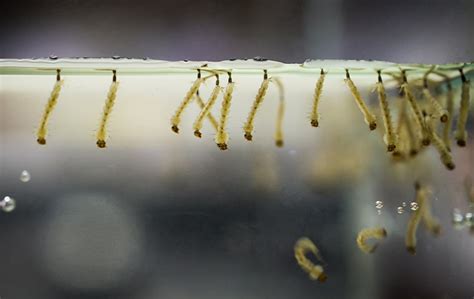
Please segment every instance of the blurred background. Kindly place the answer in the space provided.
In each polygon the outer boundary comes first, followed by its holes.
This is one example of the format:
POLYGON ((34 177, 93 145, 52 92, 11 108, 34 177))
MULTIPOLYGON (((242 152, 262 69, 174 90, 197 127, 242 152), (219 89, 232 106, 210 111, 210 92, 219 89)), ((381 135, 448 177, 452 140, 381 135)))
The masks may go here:
MULTIPOLYGON (((231 150, 222 154, 213 143, 213 132, 207 125, 203 141, 193 137, 190 129, 197 107, 190 107, 182 125, 182 134, 175 136, 169 128, 169 118, 195 77, 189 74, 177 75, 122 76, 118 99, 110 125, 110 148, 101 152, 95 147, 94 134, 110 78, 105 76, 68 76, 50 125, 50 137, 45 148, 35 144, 34 131, 52 86, 52 76, 0 75, 0 195, 16 198, 17 208, 9 213, 0 212, 0 299, 59 298, 169 299, 194 298, 230 298, 271 299, 302 298, 473 298, 474 238, 467 228, 456 229, 451 222, 454 207, 464 214, 470 210, 463 187, 464 178, 474 170, 473 130, 466 149, 452 149, 458 166, 455 172, 446 172, 434 151, 426 152, 415 165, 394 166, 386 154, 379 132, 369 133, 340 78, 328 77, 322 106, 324 126, 311 129, 306 118, 316 77, 289 75, 283 78, 289 101, 285 122, 285 148, 274 148, 273 137, 276 91, 271 89, 256 123, 256 138, 251 144, 242 140, 241 127, 261 81, 261 76, 239 76, 230 120, 231 150), (397 208, 414 200, 413 180, 422 177, 433 189, 433 213, 440 218, 444 233, 436 239, 420 228, 418 255, 408 256, 403 244, 410 208, 399 214, 397 208), (306 235, 320 248, 329 279, 324 285, 313 281, 296 265, 292 250, 295 241, 306 235), (356 247, 354 239, 361 228, 375 225, 385 226, 390 234, 373 255, 365 255, 356 247), (20 174, 27 169, 29 179, 20 174)), ((439 63, 474 60, 474 1, 246 1, 86 1, 17 1, 2 2, 0 24, 0 58, 61 57, 145 57, 174 60, 219 60, 228 58, 261 56, 287 62, 301 62, 308 58, 371 59, 419 63, 439 63)), ((355 78, 364 95, 368 95, 374 80, 355 78)), ((212 83, 200 91, 209 95, 212 83)), ((374 93, 366 99, 376 104, 374 93)))

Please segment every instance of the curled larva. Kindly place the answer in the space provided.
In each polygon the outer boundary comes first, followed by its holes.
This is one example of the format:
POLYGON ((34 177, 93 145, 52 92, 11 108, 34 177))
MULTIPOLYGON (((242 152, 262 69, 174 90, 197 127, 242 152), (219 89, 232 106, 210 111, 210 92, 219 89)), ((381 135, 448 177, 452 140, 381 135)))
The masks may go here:
POLYGON ((281 147, 284 145, 283 136, 283 122, 285 107, 285 103, 284 88, 282 83, 280 79, 276 77, 272 77, 274 78, 271 78, 271 82, 275 84, 277 86, 279 94, 279 102, 276 123, 275 135, 274 137, 276 146, 281 147))
POLYGON ((211 109, 215 103, 222 89, 219 82, 219 76, 215 75, 217 79, 216 80, 216 84, 207 102, 204 107, 205 108, 202 108, 200 113, 195 121, 193 125, 194 133, 195 136, 201 138, 202 135, 200 131, 202 128, 204 119, 209 114, 211 109))
POLYGON ((113 70, 113 77, 112 82, 110 86, 106 101, 104 106, 102 115, 98 130, 96 136, 97 141, 96 143, 99 148, 106 148, 106 139, 107 135, 106 131, 106 127, 116 99, 117 90, 120 83, 116 79, 116 72, 117 71, 113 70))
POLYGON ((231 74, 232 73, 228 72, 228 83, 225 90, 221 109, 221 113, 217 133, 215 137, 215 141, 218 147, 222 150, 226 150, 228 147, 227 143, 229 139, 229 135, 226 131, 226 127, 230 110, 232 95, 235 83, 232 80, 231 74))
POLYGON ((268 75, 266 70, 264 70, 264 79, 262 82, 255 99, 253 103, 252 107, 247 118, 247 120, 243 127, 244 131, 244 136, 246 140, 251 141, 253 137, 252 134, 254 127, 254 121, 257 111, 261 105, 263 101, 270 82, 268 75))
POLYGON ((439 118, 441 122, 445 123, 448 121, 449 117, 448 111, 442 107, 440 103, 434 98, 429 89, 427 79, 425 78, 423 87, 422 91, 424 98, 428 100, 431 106, 435 112, 435 115, 439 118))
POLYGON ((320 119, 318 110, 324 82, 326 74, 323 69, 321 69, 320 76, 316 83, 313 98, 313 104, 311 112, 310 122, 313 127, 318 127, 319 125, 319 119, 320 119))
POLYGON ((431 116, 427 115, 424 118, 424 122, 426 130, 433 145, 437 150, 440 156, 441 161, 445 165, 447 169, 452 170, 456 167, 453 161, 452 156, 449 150, 444 142, 437 134, 433 126, 433 121, 431 116))
POLYGON ((374 228, 367 228, 363 229, 359 232, 356 240, 358 245, 359 249, 366 253, 373 253, 376 249, 378 245, 377 243, 371 244, 367 244, 367 240, 370 239, 375 239, 379 240, 384 239, 387 235, 386 229, 381 227, 378 227, 374 228))
POLYGON ((57 69, 56 81, 46 104, 45 109, 41 118, 39 126, 37 133, 37 142, 42 145, 46 144, 47 127, 50 116, 53 110, 57 103, 62 86, 64 82, 60 76, 60 69, 57 69))
POLYGON ((401 86, 401 90, 403 93, 406 99, 410 105, 411 109, 415 116, 415 119, 421 139, 423 145, 427 146, 430 144, 430 140, 426 133, 426 129, 424 128, 423 121, 423 116, 420 108, 419 107, 417 102, 413 95, 409 89, 407 80, 405 72, 404 71, 402 72, 403 78, 403 82, 401 86))
POLYGON ((298 264, 304 271, 308 273, 311 280, 317 280, 323 282, 327 280, 327 275, 326 275, 322 266, 313 264, 305 255, 306 253, 310 252, 314 254, 317 258, 317 259, 321 261, 318 248, 316 246, 309 238, 303 237, 298 240, 294 246, 294 255, 296 260, 298 264))
POLYGON ((411 254, 416 254, 416 248, 417 242, 416 235, 417 229, 421 220, 423 216, 425 202, 427 198, 427 192, 428 192, 427 188, 422 186, 418 183, 415 184, 416 193, 416 197, 415 201, 419 207, 414 211, 413 211, 407 225, 407 230, 405 240, 405 244, 407 251, 411 254))
POLYGON ((446 104, 446 109, 449 116, 447 122, 445 122, 443 129, 443 138, 442 138, 448 150, 450 151, 451 143, 450 135, 451 133, 452 121, 452 117, 454 109, 454 104, 452 87, 450 83, 450 82, 447 83, 446 104))
POLYGON ((469 112, 470 98, 470 81, 466 79, 462 69, 460 69, 462 84, 461 96, 460 109, 455 135, 456 140, 458 145, 462 147, 466 146, 467 138, 468 132, 467 134, 466 125, 467 121, 469 112))
POLYGON ((385 130, 384 141, 387 146, 387 151, 392 152, 395 150, 397 141, 396 138, 397 137, 393 129, 391 115, 387 98, 380 71, 378 71, 378 82, 376 83, 376 87, 378 95, 380 107, 382 113, 385 130))
POLYGON ((201 71, 202 70, 198 69, 197 79, 194 82, 188 91, 174 114, 171 119, 171 128, 173 132, 178 133, 179 133, 179 125, 181 121, 181 115, 192 100, 195 94, 197 94, 200 86, 205 80, 213 76, 214 75, 210 75, 203 78, 201 76, 201 71))
POLYGON ((376 122, 376 118, 375 115, 370 112, 367 106, 361 96, 357 88, 354 83, 350 77, 349 71, 350 70, 346 69, 346 77, 345 81, 349 88, 358 106, 364 117, 364 121, 369 125, 370 130, 375 130, 377 126, 376 122))

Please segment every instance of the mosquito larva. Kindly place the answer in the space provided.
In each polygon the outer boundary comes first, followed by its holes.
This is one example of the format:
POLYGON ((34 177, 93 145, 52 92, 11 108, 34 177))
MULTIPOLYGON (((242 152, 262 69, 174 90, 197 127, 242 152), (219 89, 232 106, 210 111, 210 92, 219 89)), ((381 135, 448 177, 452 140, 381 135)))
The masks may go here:
POLYGON ((349 71, 350 70, 346 69, 346 77, 345 81, 347 84, 358 106, 364 117, 365 122, 369 125, 370 130, 375 130, 377 126, 376 121, 376 119, 375 115, 370 112, 367 106, 361 96, 357 88, 354 83, 350 77, 349 71))
POLYGON ((106 127, 113 107, 115 102, 117 91, 119 84, 116 78, 116 70, 113 70, 113 75, 112 82, 110 86, 106 101, 103 110, 102 116, 97 134, 96 136, 97 140, 96 144, 100 148, 106 148, 106 138, 107 136, 106 131, 106 127))
POLYGON ((466 79, 462 69, 460 69, 462 83, 461 100, 460 105, 460 109, 455 136, 458 146, 462 147, 466 146, 467 136, 468 134, 466 129, 466 125, 468 117, 469 112, 470 90, 470 81, 466 79))
POLYGON ((433 143, 433 145, 437 150, 439 152, 441 161, 445 165, 447 169, 451 170, 455 169, 455 165, 453 161, 452 156, 449 150, 444 142, 437 134, 433 126, 431 116, 427 115, 425 117, 425 126, 427 131, 430 138, 433 143))
POLYGON ((228 72, 228 83, 225 91, 221 109, 221 113, 217 133, 215 137, 215 141, 217 145, 221 150, 225 150, 228 148, 227 143, 229 139, 229 135, 226 131, 226 127, 230 110, 232 95, 235 83, 232 80, 231 74, 232 73, 228 72))
POLYGON ((262 82, 255 99, 252 106, 251 111, 250 111, 246 122, 244 125, 244 136, 246 140, 251 141, 253 137, 252 134, 254 127, 253 123, 258 109, 261 105, 263 101, 270 82, 270 80, 268 77, 267 70, 264 70, 264 79, 262 82))
POLYGON ((205 105, 204 108, 202 108, 200 113, 194 123, 193 127, 194 131, 194 135, 199 138, 203 137, 200 131, 202 129, 204 118, 209 114, 211 109, 215 103, 217 98, 219 94, 222 89, 220 85, 219 79, 219 75, 217 73, 216 76, 216 83, 214 88, 209 98, 209 99, 205 105))
MULTIPOLYGON (((211 124, 217 132, 219 124, 218 123, 218 122, 212 114, 210 111, 207 116, 207 117, 211 124)), ((200 108, 201 109, 205 108, 205 104, 201 97, 200 98, 199 90, 197 90, 195 96, 196 101, 200 108)))
POLYGON ((408 134, 406 126, 407 126, 406 120, 407 116, 406 109, 406 101, 401 101, 399 109, 399 112, 397 124, 396 133, 398 137, 398 145, 393 152, 393 156, 395 157, 399 157, 404 158, 406 151, 405 151, 409 146, 408 134))
POLYGON ((279 103, 277 115, 276 125, 275 136, 274 135, 275 140, 275 144, 277 147, 281 147, 284 145, 283 136, 283 122, 285 107, 284 92, 284 88, 282 83, 280 79, 275 77, 271 79, 271 83, 272 82, 277 86, 279 93, 279 103))
POLYGON ((450 138, 452 123, 452 117, 454 108, 453 93, 451 84, 448 80, 447 87, 446 102, 446 106, 447 112, 449 116, 447 121, 444 125, 443 130, 443 140, 448 150, 450 151, 451 146, 451 142, 450 138))
POLYGON ((375 239, 379 240, 384 239, 387 235, 386 229, 381 227, 378 227, 374 228, 366 228, 361 230, 358 235, 356 240, 358 246, 363 252, 368 253, 373 253, 376 249, 378 245, 377 243, 372 244, 368 244, 365 242, 369 239, 375 239))
POLYGON ((432 215, 431 210, 431 206, 430 202, 428 198, 426 198, 424 204, 422 214, 422 218, 424 226, 435 236, 439 236, 441 232, 441 227, 438 220, 432 215))
POLYGON ((310 117, 311 124, 314 128, 319 126, 319 119, 320 119, 318 111, 319 104, 325 78, 326 74, 323 69, 321 69, 320 76, 316 84, 314 93, 313 98, 313 105, 311 113, 311 119, 310 117))
POLYGON ((381 75, 381 71, 378 71, 378 81, 376 85, 379 100, 380 108, 382 112, 383 119, 385 130, 384 141, 387 146, 387 151, 392 152, 396 149, 396 135, 393 130, 392 121, 388 102, 386 94, 381 75))
POLYGON ((426 131, 423 124, 423 117, 420 109, 418 105, 416 100, 409 89, 405 71, 402 71, 403 81, 402 86, 401 84, 401 89, 405 96, 405 98, 409 103, 415 116, 415 118, 418 128, 420 132, 422 143, 423 145, 427 146, 430 144, 430 140, 426 133, 426 131))
POLYGON ((440 121, 444 123, 448 122, 449 116, 447 110, 443 108, 439 102, 434 98, 430 91, 428 87, 428 82, 426 77, 425 76, 422 92, 424 97, 428 100, 430 104, 436 112, 436 116, 439 116, 440 121))
POLYGON ((45 109, 43 113, 37 133, 37 140, 38 144, 45 145, 46 143, 47 127, 49 118, 53 110, 56 105, 64 80, 61 80, 60 74, 61 70, 57 68, 56 73, 56 81, 46 104, 45 109))
POLYGON ((303 237, 298 240, 294 246, 294 255, 298 264, 304 271, 308 273, 311 280, 317 280, 323 282, 327 280, 327 275, 326 275, 322 266, 313 264, 305 255, 306 253, 310 252, 314 254, 317 258, 317 259, 321 261, 318 248, 316 246, 309 238, 303 237))
POLYGON ((179 125, 181 121, 181 115, 184 111, 185 109, 192 100, 194 95, 198 92, 200 85, 208 78, 214 76, 212 75, 202 78, 201 75, 201 71, 199 68, 197 71, 197 78, 192 85, 186 94, 175 113, 171 119, 172 131, 176 133, 179 133, 179 125))
POLYGON ((418 226, 423 216, 424 207, 425 203, 427 190, 418 183, 415 184, 416 193, 416 197, 415 201, 418 205, 418 209, 413 212, 409 220, 407 227, 407 231, 405 241, 405 245, 408 252, 413 255, 416 254, 416 242, 417 244, 416 234, 418 226))
MULTIPOLYGON (((407 115, 405 120, 406 128, 408 135, 408 139, 410 147, 410 151, 409 153, 412 157, 417 155, 420 150, 420 145, 419 138, 417 138, 421 133, 416 134, 413 123, 413 117, 407 115)), ((420 129, 418 126, 418 133, 420 129)))

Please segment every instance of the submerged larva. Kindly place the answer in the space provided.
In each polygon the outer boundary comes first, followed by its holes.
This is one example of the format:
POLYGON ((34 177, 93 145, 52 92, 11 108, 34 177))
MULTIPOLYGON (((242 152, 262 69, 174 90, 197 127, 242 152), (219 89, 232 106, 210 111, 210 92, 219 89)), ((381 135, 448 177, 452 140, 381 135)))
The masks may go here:
POLYGON ((376 249, 378 245, 377 243, 371 244, 367 244, 366 240, 370 239, 374 239, 379 240, 384 239, 387 235, 386 229, 381 227, 378 227, 374 228, 367 228, 363 229, 359 232, 356 240, 358 245, 359 249, 366 253, 373 253, 376 249))
POLYGON ((313 99, 313 104, 311 112, 310 122, 313 127, 318 127, 319 125, 319 119, 320 119, 318 110, 324 82, 326 74, 323 69, 321 69, 320 76, 317 81, 314 92, 313 99))
POLYGON ((304 271, 308 273, 311 280, 317 280, 323 282, 327 280, 327 275, 326 275, 322 266, 313 264, 305 255, 306 253, 311 252, 317 257, 317 259, 321 261, 318 248, 316 246, 309 238, 303 237, 298 240, 294 246, 294 255, 298 264, 304 271))
POLYGON ((421 110, 419 107, 417 102, 413 95, 409 89, 405 71, 402 71, 403 81, 402 85, 401 86, 401 90, 404 94, 405 98, 409 103, 411 107, 411 109, 415 116, 415 120, 417 124, 419 132, 421 136, 421 140, 423 145, 427 146, 430 144, 430 140, 426 133, 426 129, 424 127, 423 122, 423 118, 421 110))
POLYGON ((117 71, 113 70, 113 75, 112 82, 110 86, 106 101, 103 110, 102 116, 97 133, 96 137, 97 141, 96 143, 99 148, 106 148, 106 138, 107 136, 106 131, 106 127, 115 102, 117 91, 119 84, 116 78, 116 72, 117 71))
POLYGON ((197 79, 194 82, 186 94, 184 98, 177 109, 175 113, 171 119, 171 128, 173 132, 178 133, 179 133, 179 125, 181 121, 181 115, 184 111, 185 109, 192 100, 195 94, 197 94, 200 86, 206 79, 213 76, 213 75, 208 76, 203 78, 201 76, 201 71, 202 70, 198 69, 197 79))
POLYGON ((37 133, 37 140, 38 144, 45 145, 46 143, 47 127, 49 118, 53 110, 56 105, 64 80, 61 80, 60 74, 61 70, 57 68, 56 73, 56 81, 46 104, 45 109, 41 118, 39 126, 37 133))
POLYGON ((387 146, 387 151, 392 152, 396 149, 396 135, 393 129, 391 116, 386 94, 381 75, 381 71, 378 71, 378 81, 376 84, 377 91, 379 100, 380 108, 382 112, 383 119, 385 130, 384 141, 387 146))
POLYGON ((456 140, 458 145, 462 147, 466 146, 467 138, 468 132, 467 134, 466 125, 467 121, 469 112, 470 92, 470 82, 465 76, 462 69, 460 69, 462 84, 461 96, 460 109, 455 135, 456 140))
POLYGON ((201 139, 202 135, 200 131, 202 128, 204 119, 206 118, 209 113, 211 109, 215 103, 219 94, 222 89, 220 85, 219 79, 219 75, 217 73, 216 76, 216 83, 214 88, 207 102, 204 107, 205 108, 202 108, 200 113, 195 121, 193 125, 194 133, 194 134, 197 137, 201 139))
POLYGON ((262 82, 257 94, 250 111, 246 122, 243 127, 244 131, 244 136, 246 140, 251 141, 253 137, 252 134, 254 127, 254 121, 257 111, 261 105, 263 101, 270 82, 268 75, 266 70, 264 70, 264 79, 262 82))
POLYGON ((451 142, 450 138, 452 123, 452 117, 454 109, 453 93, 451 84, 448 80, 447 87, 446 102, 446 106, 447 112, 449 116, 447 121, 444 125, 443 130, 443 141, 450 152, 451 148, 451 142))
POLYGON ((364 121, 369 125, 370 130, 375 130, 377 126, 376 122, 376 118, 375 115, 370 112, 366 104, 362 98, 357 88, 351 78, 348 69, 346 69, 346 77, 345 81, 347 84, 358 106, 364 117, 364 121))
POLYGON ((282 83, 280 79, 275 77, 274 77, 270 79, 272 83, 276 84, 277 87, 279 92, 279 102, 277 115, 276 126, 275 135, 274 137, 276 146, 281 147, 284 145, 283 136, 283 122, 285 107, 285 103, 284 88, 282 83))
POLYGON ((440 158, 442 162, 446 167, 447 169, 452 170, 456 167, 453 161, 452 156, 449 150, 444 142, 437 134, 433 126, 432 119, 432 117, 428 115, 425 115, 424 119, 425 119, 424 123, 428 134, 431 141, 432 141, 433 145, 437 150, 439 152, 440 158))
POLYGON ((438 220, 432 214, 431 209, 431 205, 428 196, 425 200, 422 213, 422 219, 423 223, 427 230, 431 232, 434 236, 439 236, 441 232, 441 226, 438 220))
POLYGON ((229 139, 229 135, 226 131, 226 127, 230 110, 232 95, 235 83, 232 80, 231 74, 232 73, 228 72, 228 83, 225 90, 221 109, 221 113, 217 133, 215 137, 215 141, 218 147, 222 150, 226 150, 228 147, 227 143, 229 139))
POLYGON ((426 77, 425 77, 422 91, 424 98, 428 100, 431 106, 434 110, 436 114, 435 115, 439 118, 441 122, 445 123, 448 121, 449 117, 448 111, 441 106, 441 105, 434 97, 431 93, 428 87, 428 82, 426 77))
POLYGON ((415 201, 419 208, 413 211, 408 223, 407 227, 407 231, 405 239, 405 244, 407 251, 411 254, 416 254, 416 248, 417 242, 416 235, 417 229, 421 220, 422 219, 425 207, 425 203, 427 198, 427 192, 428 192, 427 188, 422 186, 417 182, 415 185, 416 193, 416 197, 415 201))

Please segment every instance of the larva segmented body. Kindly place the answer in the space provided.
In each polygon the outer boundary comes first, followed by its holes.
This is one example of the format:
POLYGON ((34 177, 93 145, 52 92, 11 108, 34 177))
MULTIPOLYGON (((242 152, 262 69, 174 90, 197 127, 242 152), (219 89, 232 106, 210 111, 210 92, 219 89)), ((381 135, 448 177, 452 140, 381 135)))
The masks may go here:
POLYGON ((284 88, 282 83, 280 79, 275 77, 271 78, 271 82, 273 82, 277 86, 279 93, 279 102, 277 115, 276 126, 275 134, 274 138, 275 140, 275 144, 277 147, 281 147, 284 145, 283 136, 283 122, 285 107, 284 92, 284 88))
MULTIPOLYGON (((216 131, 217 133, 218 127, 218 122, 212 114, 210 111, 207 116, 207 117, 209 121, 216 131)), ((199 90, 198 90, 195 95, 195 99, 201 110, 205 107, 205 104, 199 94, 199 90)))
POLYGON ((346 77, 345 81, 349 88, 356 102, 356 103, 364 117, 364 119, 365 123, 369 125, 369 129, 371 130, 375 130, 377 126, 376 119, 375 115, 370 112, 366 104, 362 98, 357 88, 354 83, 350 77, 349 71, 350 70, 346 69, 346 77))
POLYGON ((447 121, 444 125, 443 130, 443 141, 448 149, 450 152, 451 144, 450 136, 451 132, 452 122, 453 117, 452 117, 454 109, 453 93, 452 88, 450 83, 448 82, 446 98, 446 109, 449 116, 447 121))
POLYGON ((267 74, 266 70, 264 70, 264 79, 262 82, 257 94, 250 111, 246 122, 243 127, 244 131, 244 136, 246 140, 251 141, 253 137, 252 134, 254 127, 253 123, 256 115, 257 111, 261 105, 265 97, 270 81, 267 74))
POLYGON ((392 153, 395 149, 397 140, 396 135, 393 129, 391 116, 388 102, 380 71, 378 71, 378 81, 376 85, 379 101, 380 108, 382 112, 382 114, 385 130, 384 141, 387 146, 387 151, 392 153))
POLYGON ((424 207, 427 196, 427 192, 426 188, 416 183, 416 197, 415 201, 418 205, 418 209, 413 212, 409 220, 407 227, 407 231, 405 241, 405 245, 408 252, 413 255, 416 254, 416 248, 417 242, 416 235, 417 229, 421 220, 423 216, 424 207))
POLYGON ((220 92, 221 92, 222 88, 219 84, 219 80, 218 75, 216 75, 217 79, 216 80, 216 84, 209 98, 209 99, 193 124, 194 134, 197 137, 201 139, 202 135, 200 131, 202 128, 204 119, 210 112, 218 97, 220 92))
POLYGON ((423 95, 429 102, 433 109, 434 109, 436 113, 435 115, 439 118, 441 122, 445 123, 448 121, 449 117, 447 110, 442 107, 441 105, 434 97, 431 93, 428 87, 427 79, 425 78, 424 82, 424 86, 422 90, 423 95))
POLYGON ((229 78, 228 83, 225 90, 221 109, 221 113, 217 133, 215 137, 215 141, 218 147, 222 150, 226 150, 228 147, 227 143, 229 139, 229 135, 226 131, 226 127, 230 110, 231 105, 232 95, 235 83, 232 82, 231 73, 228 73, 229 78))
POLYGON ((433 145, 437 150, 439 152, 441 161, 445 165, 447 169, 452 170, 456 167, 453 161, 452 156, 449 150, 443 141, 437 134, 433 126, 431 116, 427 115, 425 117, 425 126, 433 145))
POLYGON ((321 69, 320 76, 317 81, 314 92, 313 99, 313 104, 311 112, 310 122, 313 127, 318 127, 319 125, 319 119, 320 119, 318 111, 319 105, 320 100, 323 88, 323 86, 326 74, 323 69, 321 69))
POLYGON ((379 240, 384 239, 387 235, 386 229, 381 227, 377 227, 375 228, 366 228, 361 230, 358 235, 356 240, 358 246, 363 252, 368 253, 373 253, 376 249, 378 245, 379 244, 367 244, 366 240, 371 239, 375 239, 379 240))
POLYGON ((113 79, 109 89, 106 101, 103 110, 102 116, 96 136, 97 141, 96 143, 99 148, 106 148, 106 140, 107 136, 106 129, 109 118, 110 120, 110 115, 116 99, 117 90, 118 90, 119 83, 116 79, 116 72, 114 69, 113 74, 113 79))
POLYGON ((296 260, 298 264, 304 271, 308 273, 311 280, 317 280, 323 282, 327 280, 327 275, 326 275, 322 266, 313 264, 305 255, 306 253, 311 252, 320 260, 319 251, 315 244, 309 239, 305 237, 298 240, 294 246, 294 255, 296 260))
POLYGON ((466 79, 462 69, 460 69, 462 84, 461 97, 460 110, 455 134, 455 138, 457 142, 458 146, 462 147, 466 146, 467 140, 467 135, 466 125, 468 117, 469 112, 470 98, 470 81, 466 79))

